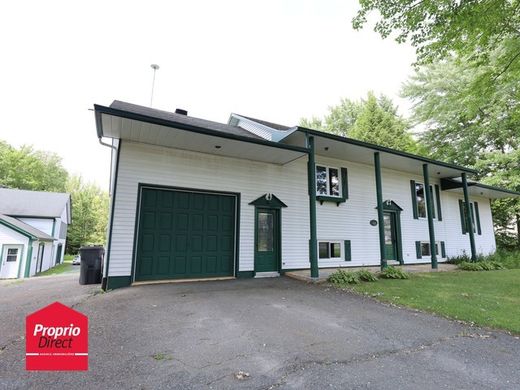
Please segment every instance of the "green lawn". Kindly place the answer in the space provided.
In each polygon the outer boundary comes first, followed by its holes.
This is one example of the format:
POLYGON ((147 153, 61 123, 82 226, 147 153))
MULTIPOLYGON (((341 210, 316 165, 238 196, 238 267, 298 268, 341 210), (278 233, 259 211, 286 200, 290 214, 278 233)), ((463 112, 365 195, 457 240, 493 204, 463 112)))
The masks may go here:
POLYGON ((72 264, 72 260, 69 260, 65 259, 63 263, 45 271, 38 274, 36 275, 39 276, 46 276, 59 274, 72 271, 74 266, 72 264))
POLYGON ((464 271, 412 274, 409 280, 380 280, 376 282, 347 286, 358 292, 365 293, 383 301, 436 313, 452 318, 474 323, 479 325, 505 329, 515 333, 520 333, 520 269, 473 272, 464 271))

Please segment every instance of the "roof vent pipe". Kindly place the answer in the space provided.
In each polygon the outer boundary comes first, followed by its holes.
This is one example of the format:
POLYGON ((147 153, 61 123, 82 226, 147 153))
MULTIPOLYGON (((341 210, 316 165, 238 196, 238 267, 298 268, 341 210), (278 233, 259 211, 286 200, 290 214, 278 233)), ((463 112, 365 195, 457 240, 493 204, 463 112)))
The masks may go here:
POLYGON ((183 109, 177 108, 175 111, 176 114, 184 115, 187 116, 188 115, 188 111, 183 109))

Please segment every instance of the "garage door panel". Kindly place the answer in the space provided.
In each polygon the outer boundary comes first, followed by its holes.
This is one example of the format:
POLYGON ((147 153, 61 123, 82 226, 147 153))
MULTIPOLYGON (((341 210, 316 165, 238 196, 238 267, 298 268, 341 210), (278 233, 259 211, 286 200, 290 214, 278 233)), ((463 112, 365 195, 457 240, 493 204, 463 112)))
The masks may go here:
POLYGON ((136 257, 136 280, 151 280, 185 278, 198 278, 233 275, 234 263, 235 205, 235 196, 145 188, 142 191, 142 198, 138 231, 138 245, 136 257))

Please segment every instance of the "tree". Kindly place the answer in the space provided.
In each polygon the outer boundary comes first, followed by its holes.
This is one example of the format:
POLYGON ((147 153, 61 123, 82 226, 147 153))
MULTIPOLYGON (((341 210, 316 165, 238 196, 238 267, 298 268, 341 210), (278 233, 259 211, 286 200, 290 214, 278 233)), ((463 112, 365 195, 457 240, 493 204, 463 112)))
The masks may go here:
MULTIPOLYGON (((483 101, 475 89, 483 72, 489 72, 494 63, 480 66, 455 60, 430 64, 418 69, 415 75, 404 85, 402 93, 414 102, 414 122, 423 126, 425 130, 420 139, 434 158, 475 168, 478 172, 477 179, 485 183, 520 191, 520 102, 517 82, 504 82, 499 85, 486 89, 487 101, 483 101)), ((511 227, 515 225, 520 229, 520 203, 517 199, 495 200, 492 205, 498 243, 502 246, 512 247, 514 241, 520 248, 520 233, 513 239, 511 227)))
POLYGON ((92 183, 85 183, 80 176, 72 176, 67 183, 67 192, 71 193, 72 205, 72 223, 69 227, 68 231, 67 246, 67 253, 76 253, 81 246, 92 244, 104 245, 106 238, 106 232, 108 221, 109 198, 107 193, 103 191, 96 185, 92 183))
POLYGON ((23 146, 18 149, 12 147, 5 142, 0 141, 0 185, 11 188, 42 191, 64 192, 68 175, 61 162, 61 158, 57 154, 43 151, 34 150, 32 146, 23 146))
POLYGON ((303 118, 300 122, 301 126, 313 128, 339 135, 404 151, 416 153, 419 149, 409 130, 409 125, 407 121, 397 114, 397 108, 390 99, 382 94, 378 99, 373 93, 369 93, 366 100, 354 101, 344 98, 338 106, 329 107, 329 112, 323 120, 315 117, 309 120, 303 118))

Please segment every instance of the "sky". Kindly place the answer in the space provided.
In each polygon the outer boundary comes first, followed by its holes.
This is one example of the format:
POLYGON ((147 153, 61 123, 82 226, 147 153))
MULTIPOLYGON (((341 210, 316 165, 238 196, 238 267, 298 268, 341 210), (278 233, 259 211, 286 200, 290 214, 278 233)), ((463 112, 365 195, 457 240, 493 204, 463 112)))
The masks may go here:
POLYGON ((368 26, 362 31, 352 30, 351 21, 359 6, 356 0, 264 0, 260 1, 202 0, 180 1, 108 1, 22 1, 1 2, 0 9, 0 138, 15 146, 31 143, 35 148, 59 153, 68 171, 108 189, 110 156, 109 149, 100 145, 96 136, 93 104, 109 105, 114 99, 150 106, 153 71, 150 64, 159 64, 155 82, 153 107, 170 111, 180 108, 187 109, 189 115, 225 123, 232 112, 286 125, 297 125, 301 117, 322 116, 342 98, 358 99, 366 96, 367 92, 383 93, 394 99, 402 114, 408 114, 410 103, 398 97, 401 85, 412 72, 411 65, 415 59, 414 49, 405 44, 400 45, 390 39, 384 40, 368 26))

